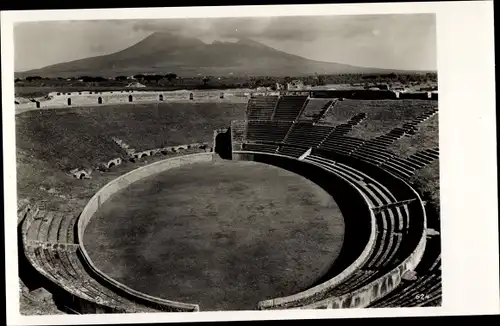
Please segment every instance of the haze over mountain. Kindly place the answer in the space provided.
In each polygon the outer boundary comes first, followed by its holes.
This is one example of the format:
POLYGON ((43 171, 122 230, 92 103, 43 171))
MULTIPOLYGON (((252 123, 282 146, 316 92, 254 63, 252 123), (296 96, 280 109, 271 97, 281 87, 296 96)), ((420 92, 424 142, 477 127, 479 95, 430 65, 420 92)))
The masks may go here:
POLYGON ((130 75, 140 73, 164 73, 173 72, 181 76, 209 75, 218 76, 226 76, 231 73, 235 75, 255 75, 292 76, 317 74, 370 73, 402 72, 396 70, 380 69, 373 67, 360 67, 336 63, 317 61, 280 51, 248 38, 242 38, 235 42, 224 42, 218 41, 208 44, 196 38, 176 35, 168 32, 155 32, 141 41, 123 50, 107 55, 93 57, 51 65, 38 69, 15 73, 20 77, 31 75, 38 75, 50 77, 57 76, 80 76, 84 75, 103 76, 130 75))

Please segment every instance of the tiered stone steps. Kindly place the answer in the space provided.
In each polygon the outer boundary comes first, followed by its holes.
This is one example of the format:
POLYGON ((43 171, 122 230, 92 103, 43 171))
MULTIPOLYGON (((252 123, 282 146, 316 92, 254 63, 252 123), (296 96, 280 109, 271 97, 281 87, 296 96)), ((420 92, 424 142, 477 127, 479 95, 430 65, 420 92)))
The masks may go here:
POLYGON ((408 179, 412 177, 417 171, 423 168, 434 161, 439 159, 439 148, 432 148, 420 151, 405 158, 394 156, 380 164, 381 168, 390 172, 401 178, 408 179))
POLYGON ((319 121, 323 115, 334 102, 333 99, 309 98, 306 103, 303 111, 301 115, 299 116, 298 121, 311 122, 313 123, 319 121))
POLYGON ((246 139, 249 142, 273 142, 278 143, 282 142, 289 130, 292 125, 292 122, 275 121, 261 120, 251 120, 253 121, 248 121, 246 139))
POLYGON ((293 121, 297 119, 303 108, 307 98, 307 96, 283 96, 279 100, 272 118, 273 120, 284 121, 293 121))
POLYGON ((275 108, 279 99, 279 96, 257 96, 250 98, 248 103, 246 115, 248 120, 268 120, 272 119, 275 108))

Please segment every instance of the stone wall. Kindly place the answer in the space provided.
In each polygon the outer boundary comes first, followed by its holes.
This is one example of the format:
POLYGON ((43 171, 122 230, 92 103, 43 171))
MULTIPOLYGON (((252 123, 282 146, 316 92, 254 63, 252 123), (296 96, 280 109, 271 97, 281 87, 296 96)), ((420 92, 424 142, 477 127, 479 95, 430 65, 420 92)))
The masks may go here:
POLYGON ((242 145, 245 140, 246 136, 246 121, 242 120, 233 120, 231 123, 231 140, 232 148, 235 152, 242 149, 242 145))
POLYGON ((234 102, 245 103, 247 98, 240 96, 240 92, 233 90, 193 91, 179 90, 181 91, 157 91, 135 90, 119 90, 117 91, 106 91, 102 92, 90 91, 82 91, 66 93, 61 93, 51 92, 48 96, 38 99, 29 101, 16 99, 15 107, 19 109, 51 108, 70 107, 94 106, 124 104, 139 104, 158 103, 172 101, 199 101, 234 102), (192 92, 193 100, 189 99, 192 92), (129 100, 129 96, 132 96, 132 101, 129 100))

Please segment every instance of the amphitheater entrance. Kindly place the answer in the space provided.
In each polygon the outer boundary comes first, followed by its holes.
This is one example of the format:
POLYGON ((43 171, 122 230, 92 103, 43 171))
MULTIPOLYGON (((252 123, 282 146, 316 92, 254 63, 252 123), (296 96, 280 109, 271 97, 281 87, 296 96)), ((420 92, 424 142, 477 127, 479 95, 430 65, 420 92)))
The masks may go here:
POLYGON ((229 128, 225 131, 215 131, 216 134, 214 138, 214 152, 219 155, 221 159, 231 160, 232 158, 231 141, 231 129, 229 128))
POLYGON ((71 104, 71 98, 68 98, 67 101, 68 106, 72 105, 71 104))
POLYGON ((161 93, 159 96, 159 100, 162 101, 164 100, 163 96, 161 93))
POLYGON ((102 97, 98 97, 98 104, 102 104, 102 97))
POLYGON ((132 94, 131 96, 130 94, 128 98, 130 103, 131 101, 132 103, 133 99, 132 94))

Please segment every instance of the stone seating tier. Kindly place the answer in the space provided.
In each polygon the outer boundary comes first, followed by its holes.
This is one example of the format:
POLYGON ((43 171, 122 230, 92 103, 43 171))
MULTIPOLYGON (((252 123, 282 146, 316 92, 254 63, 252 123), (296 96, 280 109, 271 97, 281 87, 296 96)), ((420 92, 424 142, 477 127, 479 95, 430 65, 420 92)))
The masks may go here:
POLYGON ((314 122, 318 121, 327 109, 333 104, 333 100, 328 99, 309 98, 306 103, 305 107, 300 117, 299 116, 299 121, 309 121, 314 122))
POLYGON ((242 148, 243 150, 252 151, 262 152, 271 153, 275 153, 278 148, 278 145, 265 144, 251 143, 245 143, 242 148))
POLYGON ((283 145, 281 146, 280 146, 277 153, 280 154, 296 158, 298 158, 303 154, 305 153, 306 149, 298 147, 294 147, 283 145))
POLYGON ((299 116, 306 101, 307 96, 284 96, 279 99, 276 109, 274 113, 273 120, 286 121, 294 121, 299 116))

